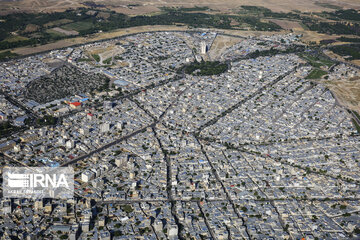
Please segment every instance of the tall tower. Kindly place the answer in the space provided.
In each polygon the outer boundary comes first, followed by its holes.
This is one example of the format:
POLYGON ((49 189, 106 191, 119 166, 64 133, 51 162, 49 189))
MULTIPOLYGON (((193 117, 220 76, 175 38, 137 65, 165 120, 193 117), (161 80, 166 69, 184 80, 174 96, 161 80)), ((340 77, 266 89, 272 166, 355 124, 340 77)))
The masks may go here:
POLYGON ((205 41, 202 41, 200 45, 201 49, 201 54, 206 54, 207 50, 207 46, 205 41))

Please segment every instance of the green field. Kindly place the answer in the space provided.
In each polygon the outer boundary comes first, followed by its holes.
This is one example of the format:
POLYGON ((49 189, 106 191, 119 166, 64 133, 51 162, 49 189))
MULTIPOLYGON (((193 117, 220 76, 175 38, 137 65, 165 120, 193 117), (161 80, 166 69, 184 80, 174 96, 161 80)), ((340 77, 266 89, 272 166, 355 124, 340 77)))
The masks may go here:
POLYGON ((93 23, 91 22, 86 22, 82 21, 84 22, 76 22, 68 24, 62 26, 60 27, 66 30, 69 30, 82 31, 90 29, 92 26, 93 28, 93 23))
POLYGON ((351 119, 353 123, 354 124, 356 129, 357 129, 358 133, 360 133, 360 127, 356 121, 357 120, 351 119))
POLYGON ((76 62, 86 62, 93 61, 91 59, 87 58, 80 58, 76 60, 78 61, 76 62))
POLYGON ((95 60, 95 61, 99 62, 100 60, 100 56, 96 54, 92 54, 92 56, 95 60))
POLYGON ((330 50, 339 55, 344 57, 348 60, 355 60, 360 59, 360 49, 359 45, 355 44, 350 44, 352 45, 344 45, 334 46, 330 48, 330 50))
POLYGON ((309 55, 303 54, 299 54, 299 56, 306 60, 311 66, 318 68, 322 66, 326 66, 330 67, 335 63, 331 61, 323 58, 316 57, 309 55))
POLYGON ((61 19, 53 21, 52 21, 45 24, 44 23, 44 27, 49 27, 58 26, 73 22, 72 20, 68 19, 61 19))
POLYGON ((21 36, 15 35, 11 36, 10 36, 3 41, 11 42, 15 42, 19 41, 28 40, 29 38, 21 36))
POLYGON ((314 56, 306 54, 299 54, 299 56, 305 60, 314 68, 306 78, 307 79, 318 79, 327 74, 327 72, 321 69, 320 68, 325 66, 330 67, 335 63, 330 60, 326 59, 320 56, 314 56))
POLYGON ((212 61, 207 61, 197 62, 197 61, 187 65, 186 65, 179 69, 177 70, 180 72, 184 71, 186 74, 190 74, 194 75, 203 76, 218 75, 227 71, 228 67, 227 63, 223 63, 218 61, 210 62, 212 61))
POLYGON ((16 56, 18 56, 18 54, 14 53, 13 53, 10 51, 3 51, 5 52, 0 52, 0 60, 8 59, 12 58, 16 56))
POLYGON ((308 79, 318 79, 327 74, 327 72, 319 69, 315 69, 305 78, 308 79))
POLYGON ((338 41, 345 42, 353 42, 360 43, 360 38, 351 38, 345 37, 341 37, 337 39, 338 41))
POLYGON ((107 60, 103 60, 103 64, 105 64, 109 65, 111 63, 112 59, 112 57, 109 58, 105 59, 107 60))
POLYGON ((55 38, 60 37, 66 37, 67 35, 63 33, 50 29, 47 29, 46 32, 51 35, 51 36, 55 38))

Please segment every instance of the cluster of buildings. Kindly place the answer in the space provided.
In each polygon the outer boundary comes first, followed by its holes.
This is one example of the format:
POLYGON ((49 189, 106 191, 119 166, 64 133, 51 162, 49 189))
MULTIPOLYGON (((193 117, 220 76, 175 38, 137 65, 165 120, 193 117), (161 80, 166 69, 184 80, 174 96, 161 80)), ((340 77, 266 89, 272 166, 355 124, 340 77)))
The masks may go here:
POLYGON ((22 120, 25 115, 26 117, 26 114, 24 110, 14 105, 8 101, 6 99, 4 95, 0 95, 0 110, 1 108, 0 115, 0 122, 6 122, 4 121, 10 122, 14 125, 18 126, 22 125, 22 120))
POLYGON ((21 59, 14 60, 7 62, 1 64, 0 69, 0 80, 1 78, 0 86, 2 89, 6 89, 9 93, 17 97, 19 97, 29 83, 33 80, 40 77, 50 73, 54 68, 49 65, 45 62, 49 55, 50 54, 43 54, 29 57, 21 59))
POLYGON ((277 35, 263 36, 260 38, 252 37, 246 38, 246 41, 241 41, 237 43, 226 49, 220 57, 221 60, 231 60, 240 58, 245 56, 256 51, 263 51, 272 49, 277 50, 284 50, 293 44, 299 44, 300 35, 290 34, 282 35, 277 35))
POLYGON ((74 65, 89 72, 101 72, 112 79, 115 87, 131 90, 143 87, 173 78, 176 75, 174 71, 185 63, 195 60, 191 51, 184 40, 176 35, 169 32, 161 33, 143 33, 130 36, 120 40, 111 40, 106 42, 89 44, 83 46, 72 53, 71 57, 74 65), (88 59, 92 49, 104 48, 104 49, 113 47, 115 46, 124 49, 123 51, 114 52, 112 57, 114 60, 110 66, 86 61, 76 61, 79 59, 88 59))
MULTIPOLYGON (((359 135, 351 123, 351 117, 345 109, 338 105, 330 91, 320 83, 305 78, 313 69, 294 53, 230 61, 228 71, 218 76, 195 76, 175 73, 177 68, 195 59, 198 54, 206 55, 218 33, 188 32, 160 32, 138 34, 125 37, 52 52, 0 64, 0 71, 5 80, 0 83, 3 90, 40 115, 50 115, 62 119, 54 126, 32 127, 0 140, 1 166, 63 166, 71 164, 75 171, 75 194, 73 199, 0 199, 0 231, 5 238, 35 239, 39 236, 64 239, 323 239, 358 238, 359 214, 359 135), (29 82, 54 70, 65 62, 80 71, 107 75, 111 80, 111 89, 80 93, 42 104, 29 101, 22 94, 29 82), (91 50, 103 48, 120 52, 102 54, 112 58, 109 64, 92 59, 91 50), (25 73, 24 69, 39 65, 36 70, 25 73)), ((298 39, 294 34, 246 38, 223 53, 222 59, 232 60, 258 50, 265 50, 275 45, 284 50, 298 39)), ((0 112, 13 118, 27 114, 0 97, 0 112)), ((358 70, 346 65, 338 65, 329 75, 329 79, 358 74, 358 70)))
MULTIPOLYGON (((148 116, 132 102, 130 100, 124 99, 123 101, 111 102, 104 102, 103 107, 87 109, 76 113, 64 119, 61 125, 58 125, 34 130, 30 129, 20 135, 25 140, 18 140, 18 144, 16 145, 17 151, 10 151, 6 153, 13 158, 19 159, 26 164, 31 162, 41 166, 43 163, 39 160, 44 158, 56 160, 61 164, 69 160, 94 150, 114 140, 114 136, 119 137, 126 135, 151 123, 151 118, 148 116)), ((70 105, 75 103, 73 101, 70 105)))
MULTIPOLYGON (((278 77, 288 73, 298 66, 299 58, 295 55, 278 55, 273 57, 262 57, 250 60, 243 60, 235 63, 233 62, 230 70, 222 75, 216 76, 198 77, 188 76, 188 80, 195 83, 186 93, 182 95, 176 108, 170 111, 165 117, 166 123, 173 127, 189 131, 195 131, 209 121, 237 103, 243 101, 255 93, 261 88, 267 86, 278 77)), ((166 98, 166 95, 161 97, 166 98)), ((223 128, 218 129, 223 131, 223 128)))
POLYGON ((351 120, 346 110, 336 104, 335 100, 330 91, 326 89, 323 85, 303 79, 312 70, 308 67, 300 67, 274 84, 270 85, 266 85, 267 89, 260 94, 250 99, 244 104, 230 114, 219 120, 216 124, 204 129, 203 135, 212 135, 222 139, 226 139, 243 144, 245 143, 282 141, 320 137, 333 137, 341 135, 350 135, 356 132, 352 125, 351 120))

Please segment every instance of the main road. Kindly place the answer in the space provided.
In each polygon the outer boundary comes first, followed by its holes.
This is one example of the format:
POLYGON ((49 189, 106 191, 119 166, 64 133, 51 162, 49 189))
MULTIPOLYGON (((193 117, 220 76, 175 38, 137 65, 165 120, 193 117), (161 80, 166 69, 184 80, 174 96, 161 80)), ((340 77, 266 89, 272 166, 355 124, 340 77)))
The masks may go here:
POLYGON ((162 119, 166 114, 169 109, 177 102, 179 98, 189 87, 186 88, 186 89, 179 93, 177 97, 169 105, 165 110, 159 117, 159 118, 154 120, 154 122, 139 129, 127 135, 115 140, 100 147, 83 155, 82 155, 60 165, 62 167, 64 167, 73 164, 77 163, 77 162, 85 159, 108 148, 109 148, 142 132, 146 131, 147 128, 154 128, 162 119))
POLYGON ((104 145, 92 151, 73 159, 65 163, 61 164, 61 167, 64 167, 73 164, 77 163, 77 162, 85 159, 108 148, 117 144, 134 136, 144 131, 146 131, 146 129, 150 127, 150 128, 154 127, 157 123, 156 120, 155 122, 131 133, 118 139, 117 139, 114 141, 104 145))

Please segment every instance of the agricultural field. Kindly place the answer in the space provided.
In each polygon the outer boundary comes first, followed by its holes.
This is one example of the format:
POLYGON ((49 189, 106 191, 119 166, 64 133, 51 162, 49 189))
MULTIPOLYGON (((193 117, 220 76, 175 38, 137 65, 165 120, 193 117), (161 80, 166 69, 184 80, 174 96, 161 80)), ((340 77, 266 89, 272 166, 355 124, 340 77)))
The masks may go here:
POLYGON ((92 26, 93 28, 93 23, 89 22, 82 21, 80 22, 76 22, 68 24, 62 26, 63 29, 71 31, 71 30, 76 31, 78 32, 87 30, 91 28, 92 26))
POLYGON ((21 36, 17 35, 14 35, 10 36, 3 41, 11 42, 15 42, 27 40, 29 39, 26 37, 21 36))
POLYGON ((54 36, 55 37, 62 37, 74 35, 78 35, 79 33, 77 31, 71 30, 67 30, 57 27, 49 29, 46 32, 54 36))

